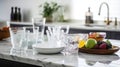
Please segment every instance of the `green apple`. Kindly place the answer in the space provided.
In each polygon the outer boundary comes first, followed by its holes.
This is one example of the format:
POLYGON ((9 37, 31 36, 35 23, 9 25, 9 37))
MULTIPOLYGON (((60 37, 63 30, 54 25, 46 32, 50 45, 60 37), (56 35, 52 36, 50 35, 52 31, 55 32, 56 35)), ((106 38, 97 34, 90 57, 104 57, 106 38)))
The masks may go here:
POLYGON ((106 42, 107 44, 112 45, 110 41, 107 39, 106 42))
POLYGON ((91 38, 87 40, 85 46, 86 48, 90 48, 90 49, 94 47, 97 43, 98 42, 94 39, 91 38))
POLYGON ((110 48, 112 48, 112 44, 108 39, 106 41, 108 50, 110 48))

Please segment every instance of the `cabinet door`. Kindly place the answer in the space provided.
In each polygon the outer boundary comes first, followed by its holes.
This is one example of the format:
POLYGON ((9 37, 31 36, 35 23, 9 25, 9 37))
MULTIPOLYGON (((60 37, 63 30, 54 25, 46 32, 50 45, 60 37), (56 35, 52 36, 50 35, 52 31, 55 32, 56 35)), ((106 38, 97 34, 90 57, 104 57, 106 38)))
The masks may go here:
POLYGON ((113 38, 111 39, 116 39, 120 40, 120 32, 112 32, 111 37, 113 38))

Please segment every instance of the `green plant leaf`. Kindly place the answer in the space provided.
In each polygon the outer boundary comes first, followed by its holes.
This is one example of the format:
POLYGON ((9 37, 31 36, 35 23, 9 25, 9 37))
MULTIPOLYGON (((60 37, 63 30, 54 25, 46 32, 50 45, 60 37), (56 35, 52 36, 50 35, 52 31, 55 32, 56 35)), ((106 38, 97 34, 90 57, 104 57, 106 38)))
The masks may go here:
MULTIPOLYGON (((42 13, 44 17, 51 16, 52 16, 53 13, 57 11, 58 11, 58 10, 61 6, 54 2, 48 3, 49 2, 45 2, 43 5, 43 13, 42 13)), ((41 7, 40 5, 39 7, 41 7)))

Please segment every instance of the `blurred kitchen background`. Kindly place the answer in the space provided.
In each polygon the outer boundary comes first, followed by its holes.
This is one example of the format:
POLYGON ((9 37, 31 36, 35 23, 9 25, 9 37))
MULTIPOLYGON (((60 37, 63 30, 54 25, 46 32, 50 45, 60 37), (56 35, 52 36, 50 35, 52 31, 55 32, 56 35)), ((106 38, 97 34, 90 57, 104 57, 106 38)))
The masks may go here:
POLYGON ((55 2, 63 6, 64 6, 65 11, 64 11, 63 15, 64 13, 64 19, 68 20, 66 19, 80 20, 84 20, 85 18, 85 12, 89 11, 88 10, 88 7, 92 8, 91 9, 92 14, 93 12, 93 19, 96 20, 103 20, 107 15, 106 16, 107 10, 107 9, 106 5, 102 5, 105 7, 102 7, 101 14, 99 17, 98 13, 99 7, 102 2, 107 2, 109 4, 110 12, 110 18, 118 17, 117 18, 119 22, 120 16, 120 8, 119 3, 120 5, 120 0, 0 0, 0 20, 2 20, 6 21, 10 20, 10 14, 12 5, 13 6, 15 7, 16 6, 21 8, 22 20, 22 21, 26 22, 30 22, 32 17, 35 17, 40 16, 40 10, 39 5, 40 5, 47 1, 48 2, 53 1, 51 2, 55 2))

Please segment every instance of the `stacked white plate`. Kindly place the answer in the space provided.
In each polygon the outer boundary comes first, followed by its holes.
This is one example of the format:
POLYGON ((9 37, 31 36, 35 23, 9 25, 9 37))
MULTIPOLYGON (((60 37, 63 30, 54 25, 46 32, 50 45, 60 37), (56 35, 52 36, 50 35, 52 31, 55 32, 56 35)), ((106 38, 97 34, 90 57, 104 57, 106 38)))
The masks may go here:
POLYGON ((50 47, 50 44, 46 43, 42 44, 37 44, 33 45, 33 50, 36 54, 37 53, 49 54, 60 53, 64 48, 64 46, 53 46, 51 45, 50 47))

